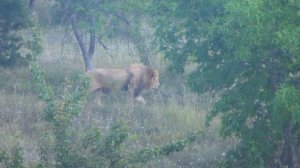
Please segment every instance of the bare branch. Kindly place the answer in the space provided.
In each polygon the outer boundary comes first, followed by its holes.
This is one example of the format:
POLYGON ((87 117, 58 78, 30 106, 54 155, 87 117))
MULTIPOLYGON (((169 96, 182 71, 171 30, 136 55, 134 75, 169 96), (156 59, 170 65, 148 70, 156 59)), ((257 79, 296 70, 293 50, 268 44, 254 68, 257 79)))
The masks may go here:
POLYGON ((68 28, 70 27, 65 27, 65 31, 63 32, 65 32, 63 37, 62 40, 62 45, 60 55, 61 57, 65 48, 65 46, 69 41, 69 35, 70 37, 69 29, 68 28))
POLYGON ((104 49, 107 54, 111 57, 114 63, 115 63, 114 57, 111 53, 110 55, 109 49, 110 50, 100 39, 101 38, 97 38, 97 39, 99 43, 104 49))
POLYGON ((129 22, 131 21, 127 20, 128 19, 118 14, 106 11, 98 9, 100 11, 104 13, 105 14, 112 15, 120 19, 126 23, 128 25, 131 23, 129 22))

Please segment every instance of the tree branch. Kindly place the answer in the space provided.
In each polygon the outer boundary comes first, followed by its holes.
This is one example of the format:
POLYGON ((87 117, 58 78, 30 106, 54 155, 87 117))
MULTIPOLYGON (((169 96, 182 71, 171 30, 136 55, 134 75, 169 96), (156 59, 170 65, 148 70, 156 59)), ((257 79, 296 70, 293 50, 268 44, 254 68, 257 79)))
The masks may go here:
POLYGON ((128 20, 124 17, 120 15, 115 13, 109 12, 102 10, 99 9, 99 11, 103 12, 105 14, 112 15, 116 17, 121 19, 122 20, 128 25, 130 24, 130 21, 128 20))
POLYGON ((97 39, 99 43, 104 49, 107 54, 111 57, 114 63, 115 63, 114 57, 111 53, 110 55, 109 49, 110 50, 100 39, 99 36, 97 39))

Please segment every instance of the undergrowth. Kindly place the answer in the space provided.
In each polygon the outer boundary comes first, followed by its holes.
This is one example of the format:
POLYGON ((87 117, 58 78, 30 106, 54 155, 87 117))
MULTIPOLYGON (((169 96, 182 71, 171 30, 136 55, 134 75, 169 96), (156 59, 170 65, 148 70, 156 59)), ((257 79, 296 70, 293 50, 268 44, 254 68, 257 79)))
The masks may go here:
MULTIPOLYGON (((1 84, 0 109, 1 116, 0 135, 0 158, 1 166, 11 167, 12 163, 25 167, 96 167, 100 165, 104 167, 146 167, 146 165, 154 167, 215 167, 232 142, 218 139, 216 129, 218 125, 218 120, 209 129, 204 126, 205 116, 215 98, 209 94, 200 96, 191 93, 184 83, 184 76, 176 76, 168 73, 162 63, 157 63, 161 73, 161 85, 158 91, 143 93, 148 103, 144 106, 129 99, 126 93, 118 92, 113 95, 101 95, 104 105, 100 106, 92 102, 91 97, 85 97, 85 91, 88 81, 83 76, 79 75, 82 71, 80 69, 82 61, 77 58, 77 54, 68 51, 63 51, 62 58, 68 52, 69 55, 62 60, 57 57, 62 50, 58 45, 55 50, 49 49, 43 45, 44 49, 42 57, 34 60, 31 66, 32 74, 26 69, 4 69, 1 74, 1 84), (11 143, 15 138, 14 132, 20 132, 19 143, 11 143), (48 57, 50 52, 57 58, 47 62, 48 57)), ((124 53, 121 61, 115 58, 115 64, 113 65, 109 57, 102 57, 103 61, 95 66, 102 66, 105 62, 109 62, 111 66, 122 65, 125 58, 128 63, 137 61, 137 57, 132 58, 124 53)), ((53 34, 42 37, 44 41, 48 41, 53 34)), ((35 48, 36 55, 40 54, 40 48, 35 48)))

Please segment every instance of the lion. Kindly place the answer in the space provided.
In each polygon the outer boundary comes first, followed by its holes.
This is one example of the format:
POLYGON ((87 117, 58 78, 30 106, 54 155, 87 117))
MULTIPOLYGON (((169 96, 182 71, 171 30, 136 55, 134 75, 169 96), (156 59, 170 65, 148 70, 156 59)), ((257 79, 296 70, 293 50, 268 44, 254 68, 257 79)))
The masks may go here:
POLYGON ((145 100, 141 95, 142 91, 147 90, 156 89, 160 85, 159 80, 159 74, 158 70, 154 69, 142 64, 132 64, 126 68, 107 68, 95 69, 87 71, 86 74, 91 78, 90 84, 89 93, 91 93, 99 90, 104 93, 109 93, 113 91, 119 90, 126 91, 130 92, 131 96, 143 104, 145 104, 145 100))

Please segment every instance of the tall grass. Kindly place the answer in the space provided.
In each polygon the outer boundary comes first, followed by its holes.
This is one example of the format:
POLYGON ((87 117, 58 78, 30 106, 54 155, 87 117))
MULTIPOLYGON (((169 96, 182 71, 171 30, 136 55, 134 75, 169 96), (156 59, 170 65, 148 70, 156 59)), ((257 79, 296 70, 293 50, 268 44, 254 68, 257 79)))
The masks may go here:
MULTIPOLYGON (((219 138, 216 130, 219 124, 217 119, 210 128, 205 127, 205 117, 212 104, 216 100, 214 96, 209 94, 201 95, 197 95, 191 92, 185 84, 184 75, 180 76, 171 74, 166 70, 166 66, 163 58, 159 55, 153 55, 158 62, 154 65, 161 71, 161 85, 158 90, 151 92, 147 92, 143 94, 147 102, 144 106, 133 100, 125 93, 120 91, 110 95, 101 95, 102 107, 92 101, 92 96, 81 112, 72 122, 77 131, 78 136, 84 135, 87 129, 94 128, 98 128, 105 133, 112 125, 116 121, 122 121, 126 123, 129 133, 129 139, 124 143, 128 152, 146 147, 153 147, 162 145, 176 140, 186 136, 190 133, 200 131, 201 133, 194 144, 183 151, 164 158, 159 157, 140 167, 215 167, 223 156, 229 146, 233 144, 231 141, 225 141, 219 138)), ((31 167, 39 162, 39 152, 41 142, 40 135, 47 134, 47 123, 42 119, 42 110, 44 105, 36 96, 33 90, 31 80, 31 76, 26 67, 12 69, 1 69, 0 78, 0 149, 12 149, 14 145, 13 140, 17 139, 20 143, 23 154, 25 165, 31 167)), ((84 71, 83 62, 78 48, 71 37, 64 36, 62 29, 50 30, 45 29, 42 36, 44 51, 39 61, 45 70, 46 79, 52 86, 56 93, 61 93, 63 88, 70 83, 74 82, 74 76, 84 71), (61 41, 69 41, 64 45, 63 49, 61 41)), ((109 47, 113 49, 114 59, 98 46, 95 56, 95 67, 121 67, 135 62, 139 62, 139 58, 133 46, 121 41, 111 41, 109 47)), ((49 146, 43 146, 46 148, 51 148, 51 136, 47 140, 49 146)))

